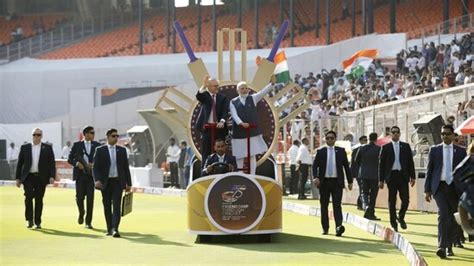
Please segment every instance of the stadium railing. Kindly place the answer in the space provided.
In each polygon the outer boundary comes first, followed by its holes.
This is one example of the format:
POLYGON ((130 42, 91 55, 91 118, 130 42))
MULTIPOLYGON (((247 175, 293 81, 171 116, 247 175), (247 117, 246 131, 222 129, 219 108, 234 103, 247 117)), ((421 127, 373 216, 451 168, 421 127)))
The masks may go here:
POLYGON ((51 31, 40 34, 33 37, 22 40, 18 42, 0 47, 0 62, 11 62, 26 57, 32 57, 54 49, 62 47, 66 45, 82 39, 86 37, 105 32, 117 27, 126 25, 137 20, 137 15, 129 12, 125 12, 121 13, 111 13, 110 16, 102 16, 89 19, 78 22, 64 24, 51 31))

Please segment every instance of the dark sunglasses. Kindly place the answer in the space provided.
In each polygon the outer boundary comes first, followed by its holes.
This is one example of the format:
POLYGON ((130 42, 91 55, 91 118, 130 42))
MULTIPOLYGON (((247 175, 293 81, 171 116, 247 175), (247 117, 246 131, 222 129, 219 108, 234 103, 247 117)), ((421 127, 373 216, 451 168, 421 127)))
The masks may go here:
POLYGON ((440 134, 443 136, 448 136, 453 135, 453 133, 449 133, 443 132, 440 134))
POLYGON ((400 131, 393 131, 390 133, 395 134, 400 134, 400 131))
POLYGON ((35 133, 33 134, 31 135, 33 136, 42 136, 42 134, 35 133))
POLYGON ((118 138, 119 135, 111 135, 112 138, 118 138))

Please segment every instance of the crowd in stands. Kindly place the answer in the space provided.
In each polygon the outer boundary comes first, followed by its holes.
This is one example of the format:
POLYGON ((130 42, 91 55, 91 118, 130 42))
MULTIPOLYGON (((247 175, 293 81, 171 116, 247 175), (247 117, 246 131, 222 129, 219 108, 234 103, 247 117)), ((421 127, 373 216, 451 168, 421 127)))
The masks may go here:
MULTIPOLYGON (((323 128, 330 129, 331 125, 324 125, 324 118, 341 115, 345 113, 382 103, 400 100, 413 96, 424 94, 474 82, 474 75, 472 71, 474 67, 474 33, 470 33, 457 40, 453 40, 450 44, 441 44, 437 46, 432 42, 424 45, 420 49, 416 46, 408 50, 401 50, 396 57, 396 66, 391 67, 382 65, 381 60, 374 60, 364 75, 358 78, 354 78, 341 71, 333 70, 329 71, 325 70, 315 75, 311 72, 305 77, 299 74, 294 75, 294 81, 304 89, 311 103, 310 108, 299 117, 304 120, 308 119, 312 122, 320 121, 323 128)), ((456 116, 461 122, 474 114, 474 99, 469 101, 458 103, 452 110, 451 114, 456 116)), ((281 105, 293 96, 297 91, 289 91, 277 104, 281 105)), ((291 111, 298 107, 300 103, 296 103, 283 112, 282 116, 286 116, 291 111)), ((301 126, 293 123, 296 128, 301 126)))

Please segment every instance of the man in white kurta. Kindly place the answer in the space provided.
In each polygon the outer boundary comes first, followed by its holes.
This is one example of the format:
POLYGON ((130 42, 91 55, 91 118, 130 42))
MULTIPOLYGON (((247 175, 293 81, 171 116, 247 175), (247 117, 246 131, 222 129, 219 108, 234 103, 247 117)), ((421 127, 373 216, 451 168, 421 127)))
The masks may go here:
POLYGON ((252 125, 256 125, 256 128, 250 128, 250 173, 255 175, 256 167, 256 155, 266 152, 268 148, 262 136, 262 132, 258 122, 258 116, 257 105, 259 101, 273 89, 273 85, 269 84, 256 94, 249 95, 249 89, 245 81, 238 82, 237 89, 239 96, 233 99, 230 104, 230 109, 233 121, 233 126, 232 151, 237 160, 237 167, 242 169, 247 156, 247 129, 252 125))

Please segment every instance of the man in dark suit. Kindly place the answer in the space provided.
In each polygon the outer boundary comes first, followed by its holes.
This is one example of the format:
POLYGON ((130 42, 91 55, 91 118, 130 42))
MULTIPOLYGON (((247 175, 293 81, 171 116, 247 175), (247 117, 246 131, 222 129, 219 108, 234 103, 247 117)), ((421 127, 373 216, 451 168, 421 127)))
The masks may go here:
POLYGON ((94 181, 92 173, 94 155, 96 148, 101 145, 94 140, 95 132, 93 126, 86 126, 83 130, 84 141, 79 141, 74 143, 68 157, 68 163, 73 166, 73 178, 76 182, 76 201, 79 211, 78 224, 84 224, 84 216, 86 213, 86 228, 91 229, 93 228, 91 223, 92 221, 94 201, 94 181), (84 207, 84 200, 87 195, 87 215, 84 207))
POLYGON ((328 234, 329 226, 328 210, 329 200, 330 196, 332 199, 334 216, 336 227, 336 236, 340 236, 344 233, 345 229, 341 222, 343 221, 341 204, 343 189, 345 187, 344 172, 348 183, 348 189, 352 190, 353 177, 351 175, 347 156, 344 148, 334 146, 337 136, 334 131, 328 131, 325 136, 327 147, 323 147, 318 150, 313 165, 313 171, 314 183, 319 189, 320 193, 321 215, 321 222, 324 235, 328 234))
POLYGON ((41 229, 43 202, 45 191, 47 184, 53 184, 55 179, 56 172, 54 152, 51 145, 47 144, 41 142, 42 138, 42 130, 38 128, 35 128, 32 133, 32 143, 22 144, 19 154, 16 172, 16 186, 19 187, 23 184, 25 199, 25 216, 27 223, 27 228, 32 228, 34 223, 36 229, 41 229), (33 197, 35 200, 35 204, 33 209, 33 197))
POLYGON ((126 149, 123 147, 116 145, 119 136, 116 129, 109 129, 106 133, 108 143, 97 148, 95 154, 93 172, 95 183, 95 187, 102 192, 104 212, 107 226, 107 231, 106 235, 113 235, 113 237, 120 237, 119 231, 119 227, 121 216, 121 202, 123 190, 130 191, 132 186, 129 166, 126 149))
POLYGON ((201 142, 202 162, 211 154, 212 140, 212 129, 208 128, 205 128, 205 124, 216 124, 214 139, 225 139, 228 131, 226 123, 228 119, 229 105, 229 101, 224 94, 219 92, 219 84, 217 80, 211 79, 207 76, 206 76, 202 87, 197 91, 196 98, 201 104, 200 110, 195 127, 201 132, 202 144, 201 142))
POLYGON ((222 163, 227 164, 229 172, 231 172, 238 168, 237 167, 237 166, 235 157, 231 155, 226 153, 227 149, 227 146, 224 140, 218 138, 215 142, 215 153, 209 155, 205 162, 204 166, 202 170, 202 176, 213 174, 215 171, 214 167, 216 166, 216 163, 222 163))
POLYGON ((438 207, 438 249, 436 253, 439 257, 444 259, 446 256, 453 256, 452 246, 454 241, 457 240, 459 232, 454 219, 454 213, 456 212, 459 199, 459 195, 457 194, 453 175, 453 171, 456 167, 466 156, 466 150, 460 146, 454 145, 454 129, 452 125, 444 125, 442 131, 443 143, 434 146, 430 149, 425 186, 425 200, 430 203, 432 196, 438 207))
POLYGON ((360 177, 358 174, 359 169, 359 165, 356 163, 355 159, 359 151, 362 146, 367 144, 367 137, 366 135, 362 135, 359 139, 359 146, 352 151, 351 163, 350 168, 351 166, 351 173, 352 175, 356 180, 358 184, 359 190, 359 196, 357 199, 357 209, 359 210, 363 210, 362 205, 362 194, 361 196, 362 191, 361 186, 362 188, 360 177))
POLYGON ((375 216, 375 205, 379 187, 378 186, 379 177, 378 176, 379 157, 381 148, 374 143, 377 141, 377 133, 374 132, 369 135, 370 144, 361 147, 356 155, 355 162, 357 168, 354 171, 358 173, 358 177, 360 180, 360 186, 362 202, 364 213, 364 217, 370 220, 381 220, 375 216))
POLYGON ((396 126, 391 127, 392 141, 383 146, 380 154, 379 167, 379 188, 383 190, 384 182, 386 183, 389 191, 388 199, 391 225, 394 230, 398 231, 398 221, 402 229, 407 229, 407 225, 404 219, 409 203, 409 191, 408 182, 413 187, 415 184, 415 171, 413 157, 411 148, 409 144, 404 142, 400 141, 400 128, 396 126), (397 220, 396 211, 396 203, 397 193, 400 193, 401 205, 397 220))

